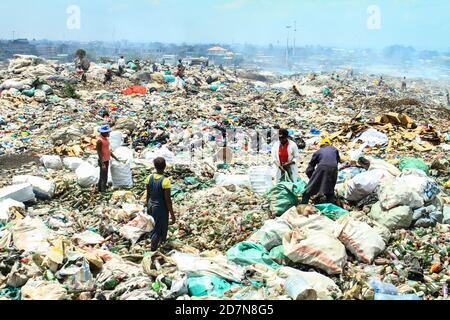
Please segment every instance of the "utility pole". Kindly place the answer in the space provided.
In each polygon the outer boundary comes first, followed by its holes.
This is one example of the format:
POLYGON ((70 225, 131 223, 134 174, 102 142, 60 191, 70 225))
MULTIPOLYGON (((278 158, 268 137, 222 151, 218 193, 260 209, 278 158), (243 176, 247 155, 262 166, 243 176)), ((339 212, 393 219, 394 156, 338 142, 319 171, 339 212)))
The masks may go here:
POLYGON ((294 38, 293 42, 294 40, 293 53, 294 58, 296 54, 296 39, 297 27, 297 23, 295 20, 294 25, 294 38))
POLYGON ((291 26, 286 26, 287 32, 287 39, 286 56, 286 63, 287 67, 289 63, 289 38, 290 34, 289 31, 291 28, 291 26))

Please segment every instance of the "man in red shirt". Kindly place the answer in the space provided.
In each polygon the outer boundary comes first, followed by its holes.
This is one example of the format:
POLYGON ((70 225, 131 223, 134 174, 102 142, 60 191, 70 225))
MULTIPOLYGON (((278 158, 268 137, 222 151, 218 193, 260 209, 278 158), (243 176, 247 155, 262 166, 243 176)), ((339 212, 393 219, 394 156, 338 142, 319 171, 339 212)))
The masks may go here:
POLYGON ((96 148, 99 159, 100 177, 98 185, 98 192, 102 193, 106 192, 108 179, 108 174, 111 157, 115 159, 116 161, 120 162, 120 160, 111 152, 109 138, 111 130, 109 125, 103 125, 98 130, 100 134, 97 139, 97 143, 96 148))

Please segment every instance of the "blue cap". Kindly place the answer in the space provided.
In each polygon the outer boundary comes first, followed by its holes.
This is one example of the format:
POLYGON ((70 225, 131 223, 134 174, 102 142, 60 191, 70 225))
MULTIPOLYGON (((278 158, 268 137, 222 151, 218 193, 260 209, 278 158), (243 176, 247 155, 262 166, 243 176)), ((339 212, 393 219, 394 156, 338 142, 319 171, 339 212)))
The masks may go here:
POLYGON ((109 125, 105 125, 101 126, 98 130, 99 133, 110 133, 111 131, 111 129, 109 125))

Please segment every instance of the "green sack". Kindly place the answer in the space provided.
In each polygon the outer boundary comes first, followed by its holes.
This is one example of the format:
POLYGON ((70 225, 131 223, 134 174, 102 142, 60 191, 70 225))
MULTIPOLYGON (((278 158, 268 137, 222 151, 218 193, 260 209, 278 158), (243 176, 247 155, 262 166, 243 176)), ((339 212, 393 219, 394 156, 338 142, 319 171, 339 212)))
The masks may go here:
POLYGON ((131 62, 128 63, 128 68, 133 69, 131 70, 136 70, 137 69, 137 65, 135 63, 131 62))
POLYGON ((215 276, 204 276, 202 277, 194 277, 188 279, 188 290, 190 295, 194 297, 204 297, 211 296, 219 298, 223 297, 224 293, 230 289, 232 285, 222 278, 215 276))
POLYGON ((348 214, 350 213, 346 210, 341 208, 333 204, 324 204, 316 205, 315 208, 317 209, 324 215, 330 219, 335 220, 337 220, 343 216, 348 214))
POLYGON ((269 252, 261 245, 249 242, 241 242, 233 247, 227 252, 227 256, 228 260, 233 262, 239 265, 245 266, 253 264, 262 264, 266 265, 271 268, 276 269, 281 267, 269 257, 269 252))
POLYGON ((324 97, 328 97, 331 93, 331 90, 327 87, 323 89, 323 95, 324 97))
POLYGON ((429 168, 423 160, 415 158, 407 157, 401 159, 400 164, 400 170, 403 171, 407 169, 418 169, 423 171, 428 175, 429 172, 429 168))
POLYGON ((284 247, 285 246, 281 245, 274 248, 270 251, 269 257, 273 260, 279 263, 284 264, 288 258, 285 256, 284 251, 284 247))
POLYGON ((36 90, 33 88, 29 90, 25 90, 21 92, 28 97, 33 97, 35 93, 36 90))
POLYGON ((299 179, 296 183, 287 182, 287 181, 279 183, 267 193, 267 197, 270 202, 270 210, 278 216, 282 215, 286 212, 291 208, 299 204, 299 199, 303 194, 306 188, 306 183, 299 179))

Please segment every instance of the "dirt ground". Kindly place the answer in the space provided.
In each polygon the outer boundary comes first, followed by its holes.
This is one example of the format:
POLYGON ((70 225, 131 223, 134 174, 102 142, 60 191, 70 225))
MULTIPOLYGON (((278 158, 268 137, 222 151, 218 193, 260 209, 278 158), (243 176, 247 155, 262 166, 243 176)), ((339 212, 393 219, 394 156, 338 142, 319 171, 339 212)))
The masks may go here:
POLYGON ((8 170, 21 168, 23 166, 32 163, 39 163, 40 160, 39 157, 35 156, 34 153, 29 152, 24 154, 12 155, 0 156, 0 172, 3 170, 8 170))

